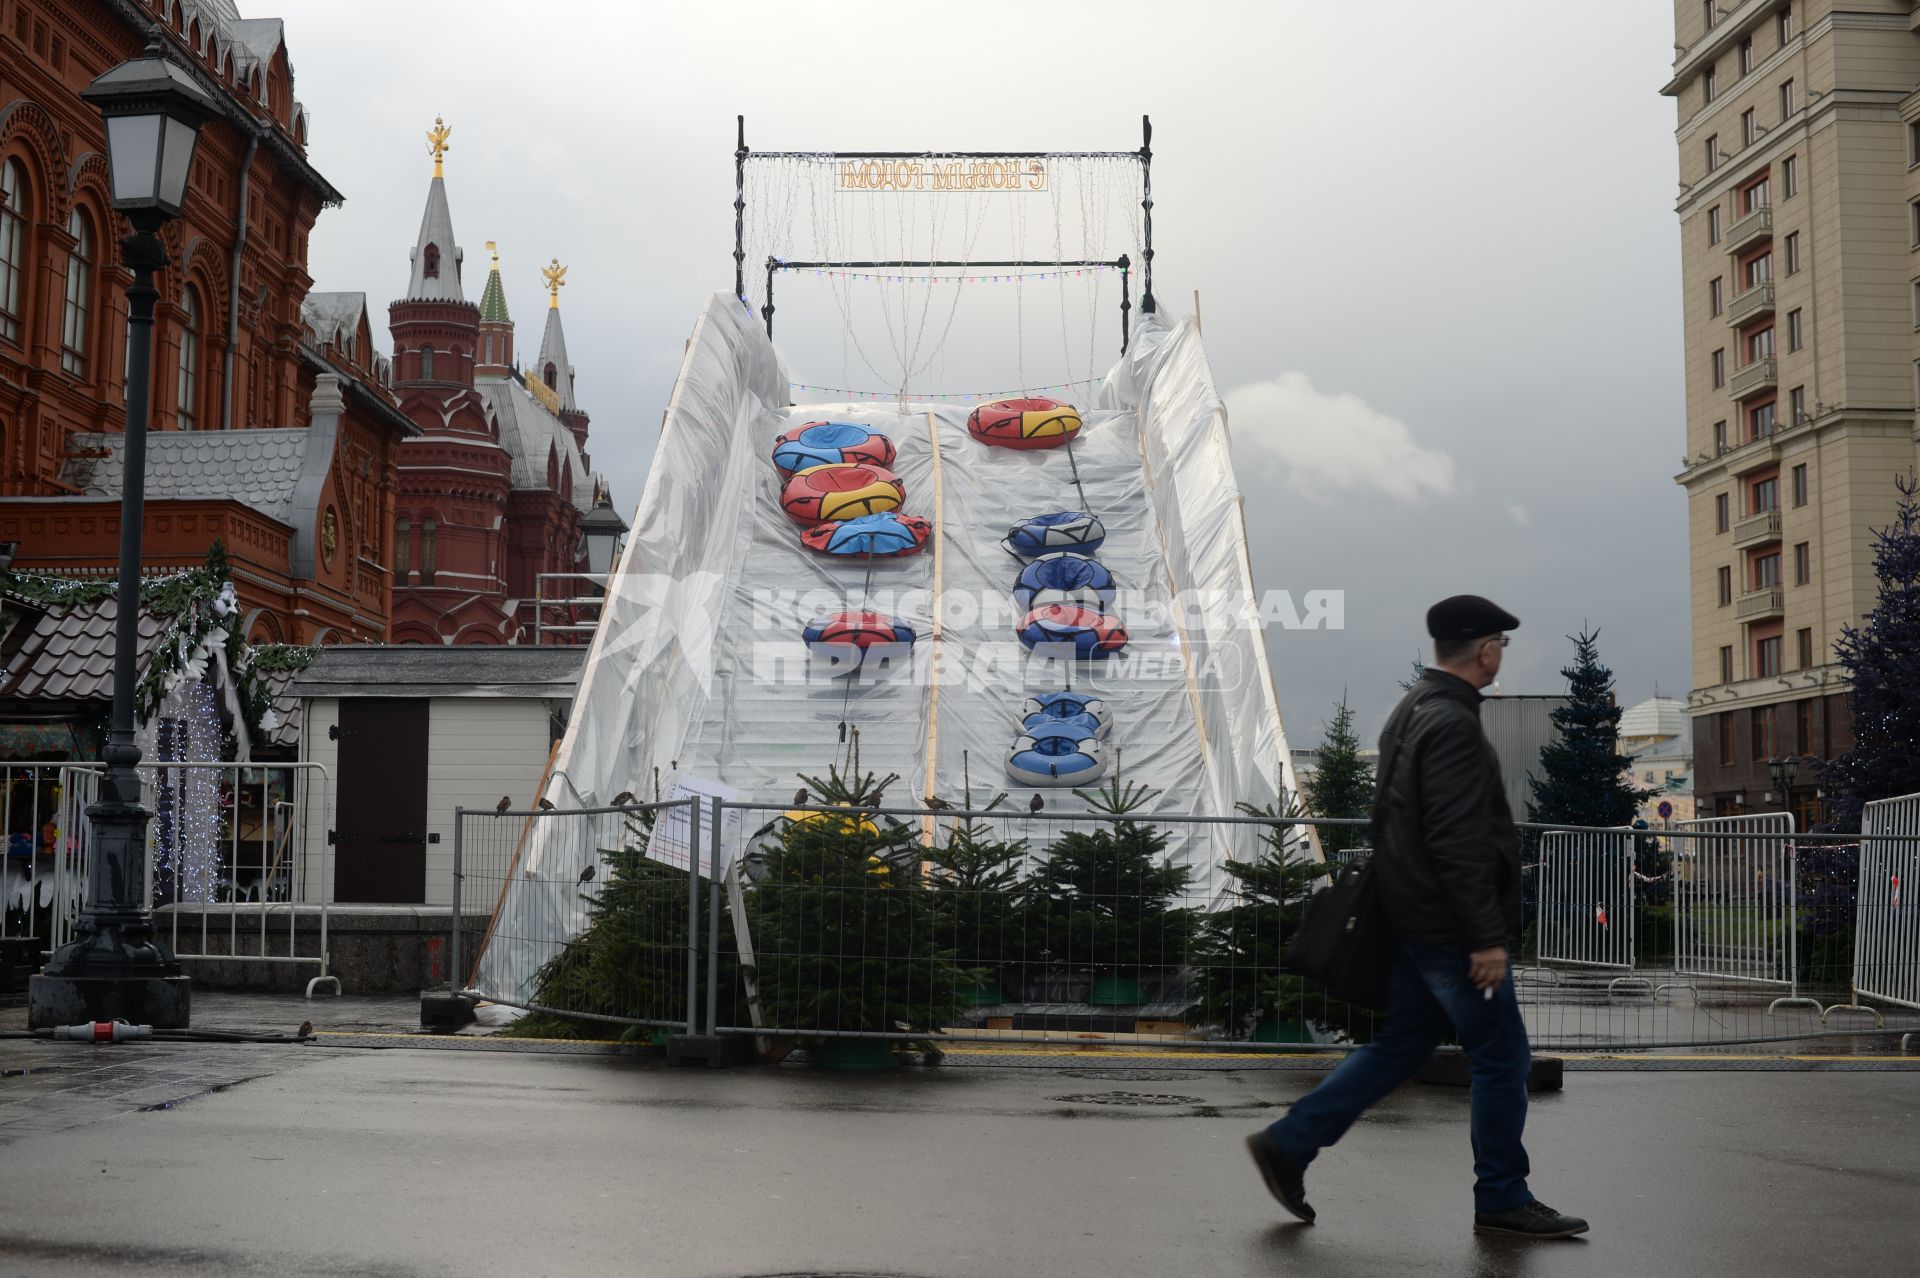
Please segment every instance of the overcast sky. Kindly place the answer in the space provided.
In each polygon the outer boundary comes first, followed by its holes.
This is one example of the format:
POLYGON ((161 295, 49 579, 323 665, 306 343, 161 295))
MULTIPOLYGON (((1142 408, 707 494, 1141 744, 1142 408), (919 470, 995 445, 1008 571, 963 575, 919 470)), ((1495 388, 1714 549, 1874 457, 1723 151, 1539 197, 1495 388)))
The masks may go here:
MULTIPOLYGON (((1344 687, 1372 737, 1423 639, 1425 606, 1451 592, 1485 593, 1522 617, 1501 690, 1557 693, 1572 631, 1595 624, 1624 702, 1688 688, 1687 550, 1679 468, 1683 420, 1672 102, 1656 94, 1671 65, 1671 5, 1659 0, 1572 6, 1521 0, 1139 4, 979 0, 953 13, 855 1, 666 5, 551 0, 546 4, 242 0, 243 15, 284 17, 299 96, 313 114, 310 156, 348 200, 323 214, 310 246, 316 288, 366 291, 378 319, 402 289, 431 169, 422 136, 438 114, 454 128, 446 178, 472 299, 485 281, 485 240, 498 240, 524 360, 535 354, 545 301, 536 267, 555 255, 571 268, 562 301, 594 458, 624 506, 638 499, 684 340, 706 296, 731 287, 734 114, 761 149, 1132 149, 1142 112, 1153 115, 1156 281, 1163 311, 1184 315, 1198 290, 1215 378, 1226 397, 1261 585, 1346 591, 1345 631, 1270 636, 1281 706, 1294 744, 1313 744, 1344 687)), ((797 288, 778 314, 798 381, 868 387, 874 380, 807 339, 837 326, 830 299, 797 288)), ((1014 386, 987 343, 942 362, 943 390, 1014 386)), ((1085 315, 1076 314, 1077 347, 1056 341, 1057 367, 1024 369, 1030 381, 1083 376, 1085 315)), ((1023 295, 1023 322, 1061 324, 1037 290, 1023 295)), ((1118 334, 1098 331, 1101 366, 1118 334)), ((948 340, 976 342, 977 322, 948 340)))

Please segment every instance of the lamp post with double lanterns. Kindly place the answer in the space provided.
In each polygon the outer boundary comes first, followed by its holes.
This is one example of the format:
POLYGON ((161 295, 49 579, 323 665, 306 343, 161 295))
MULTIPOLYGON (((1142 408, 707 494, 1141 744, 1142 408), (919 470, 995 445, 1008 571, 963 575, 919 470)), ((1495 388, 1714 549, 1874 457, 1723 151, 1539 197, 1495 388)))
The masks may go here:
POLYGON ((134 727, 146 435, 149 414, 156 273, 167 269, 167 254, 157 231, 181 212, 199 129, 217 107, 187 72, 166 57, 157 33, 143 55, 104 72, 81 95, 104 115, 113 205, 134 230, 119 243, 129 270, 127 399, 114 648, 113 699, 98 802, 86 810, 92 826, 86 902, 72 941, 58 949, 29 986, 29 1026, 36 1028, 120 1019, 161 1028, 183 1028, 189 1024, 190 983, 169 947, 156 938, 145 887, 146 832, 150 814, 141 805, 134 727))
POLYGON ((1789 812, 1793 811, 1791 799, 1792 786, 1797 772, 1797 760, 1790 756, 1770 760, 1768 764, 1774 797, 1781 810, 1789 812))

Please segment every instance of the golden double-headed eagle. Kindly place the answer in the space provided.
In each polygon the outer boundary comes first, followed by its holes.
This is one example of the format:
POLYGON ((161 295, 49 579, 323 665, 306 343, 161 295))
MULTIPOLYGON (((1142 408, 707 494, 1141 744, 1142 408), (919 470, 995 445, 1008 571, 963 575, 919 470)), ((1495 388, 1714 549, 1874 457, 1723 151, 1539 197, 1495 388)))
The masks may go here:
POLYGON ((565 285, 565 278, 568 268, 560 264, 556 257, 551 260, 549 265, 541 268, 541 273, 550 291, 550 306, 557 309, 559 289, 565 285))
POLYGON ((443 156, 450 148, 449 138, 452 131, 445 123, 443 117, 436 116, 435 127, 427 132, 428 149, 435 163, 435 177, 441 176, 443 156))

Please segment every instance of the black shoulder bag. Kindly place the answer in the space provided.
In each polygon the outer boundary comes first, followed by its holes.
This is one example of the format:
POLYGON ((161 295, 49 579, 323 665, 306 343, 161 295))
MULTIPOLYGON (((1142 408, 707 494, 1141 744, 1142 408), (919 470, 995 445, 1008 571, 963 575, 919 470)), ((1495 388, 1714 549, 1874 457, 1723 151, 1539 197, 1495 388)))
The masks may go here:
MULTIPOLYGON (((1320 889, 1308 901, 1301 926, 1286 952, 1285 967, 1323 985, 1336 997, 1368 1008, 1385 1009, 1388 1000, 1393 943, 1379 898, 1376 876, 1369 855, 1343 868, 1330 886, 1320 889)), ((1382 763, 1381 797, 1389 795, 1392 772, 1401 748, 1397 740, 1382 763)), ((1369 832, 1376 849, 1379 845, 1384 824, 1377 810, 1369 832)))

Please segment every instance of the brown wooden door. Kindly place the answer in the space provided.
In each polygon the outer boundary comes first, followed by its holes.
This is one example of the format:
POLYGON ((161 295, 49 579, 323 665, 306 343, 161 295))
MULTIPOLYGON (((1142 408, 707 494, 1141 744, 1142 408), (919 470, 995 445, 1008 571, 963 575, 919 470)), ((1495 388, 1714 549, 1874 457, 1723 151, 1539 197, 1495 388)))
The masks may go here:
POLYGON ((338 800, 335 857, 335 901, 363 903, 424 903, 425 883, 429 701, 419 698, 342 698, 338 731, 338 800))

